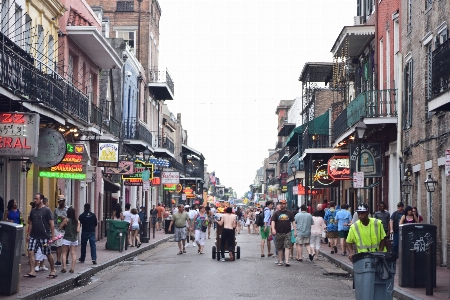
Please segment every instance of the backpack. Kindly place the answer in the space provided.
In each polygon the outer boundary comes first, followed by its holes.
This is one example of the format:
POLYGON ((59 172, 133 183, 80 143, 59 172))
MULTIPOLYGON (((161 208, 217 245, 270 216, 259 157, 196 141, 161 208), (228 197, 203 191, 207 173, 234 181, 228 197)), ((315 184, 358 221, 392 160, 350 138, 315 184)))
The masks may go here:
POLYGON ((256 217, 256 225, 258 226, 262 226, 266 225, 264 223, 264 211, 261 211, 256 217))

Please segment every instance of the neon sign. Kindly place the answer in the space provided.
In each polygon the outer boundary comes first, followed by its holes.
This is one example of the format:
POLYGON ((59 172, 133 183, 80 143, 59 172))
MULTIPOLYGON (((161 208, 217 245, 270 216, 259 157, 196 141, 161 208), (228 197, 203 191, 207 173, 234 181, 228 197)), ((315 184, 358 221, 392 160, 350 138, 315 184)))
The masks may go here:
POLYGON ((39 174, 39 176, 43 177, 58 178, 73 179, 82 180, 86 179, 86 163, 84 158, 85 148, 84 144, 73 144, 67 143, 66 148, 66 153, 62 161, 58 164, 49 168, 42 168, 39 174))
POLYGON ((0 113, 0 155, 13 156, 22 156, 37 157, 38 145, 37 139, 39 135, 39 130, 40 118, 38 114, 17 113, 9 112, 0 113))
POLYGON ((41 171, 39 173, 40 178, 41 177, 56 178, 69 179, 73 179, 82 180, 86 179, 86 174, 74 173, 55 172, 41 171))
POLYGON ((350 178, 350 161, 348 156, 334 156, 328 160, 328 174, 335 180, 349 180, 350 178))

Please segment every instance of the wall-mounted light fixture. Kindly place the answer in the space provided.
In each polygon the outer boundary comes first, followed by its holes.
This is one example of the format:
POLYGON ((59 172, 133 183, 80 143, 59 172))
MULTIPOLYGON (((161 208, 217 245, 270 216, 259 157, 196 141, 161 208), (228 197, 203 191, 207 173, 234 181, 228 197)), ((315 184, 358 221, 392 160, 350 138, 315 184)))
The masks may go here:
POLYGON ((26 172, 26 176, 27 176, 30 169, 31 169, 32 163, 29 159, 27 160, 26 160, 22 166, 22 172, 26 172))

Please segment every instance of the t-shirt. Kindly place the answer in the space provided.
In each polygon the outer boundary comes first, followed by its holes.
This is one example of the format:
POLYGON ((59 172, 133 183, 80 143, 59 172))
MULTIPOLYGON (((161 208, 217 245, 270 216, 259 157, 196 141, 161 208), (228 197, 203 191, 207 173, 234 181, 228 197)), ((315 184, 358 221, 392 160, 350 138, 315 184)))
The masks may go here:
POLYGON ((131 214, 130 219, 131 226, 139 226, 139 215, 137 214, 133 214, 129 213, 131 214))
POLYGON ((123 221, 130 223, 131 223, 131 215, 132 215, 130 211, 128 210, 129 211, 124 211, 123 214, 124 219, 123 221))
POLYGON ((336 223, 335 224, 336 210, 334 210, 328 209, 325 214, 324 220, 326 221, 327 225, 327 231, 332 232, 338 231, 338 227, 336 223))
POLYGON ((264 210, 264 222, 266 226, 266 223, 269 227, 270 226, 271 220, 271 212, 269 208, 267 206, 264 210))
POLYGON ((85 211, 79 216, 79 220, 81 224, 82 228, 82 232, 95 232, 95 229, 97 225, 97 219, 95 214, 89 211, 85 211))
POLYGON ((178 213, 174 214, 172 217, 172 219, 174 223, 175 227, 185 227, 186 225, 186 221, 189 220, 189 216, 188 213, 184 212, 180 213, 182 214, 178 213))
POLYGON ((308 213, 304 211, 301 211, 295 215, 295 219, 297 232, 297 237, 310 237, 311 235, 311 227, 314 223, 312 216, 308 213))
POLYGON ((275 229, 277 233, 287 233, 291 232, 291 222, 294 222, 295 219, 291 211, 285 210, 278 210, 273 214, 272 219, 272 220, 275 224, 275 229))
POLYGON ((396 211, 394 212, 393 212, 390 219, 393 220, 393 230, 396 234, 399 230, 399 224, 401 217, 404 215, 404 211, 400 213, 401 212, 396 211))
POLYGON ((348 231, 350 227, 348 226, 344 226, 344 224, 349 224, 352 218, 352 217, 350 212, 344 209, 340 209, 336 214, 336 219, 338 222, 338 231, 348 231))
POLYGON ((197 214, 197 211, 195 210, 190 210, 189 213, 189 217, 191 220, 194 219, 197 214))
POLYGON ((378 219, 382 221, 385 232, 389 232, 389 226, 390 214, 389 212, 385 210, 386 211, 378 211, 374 213, 374 218, 378 219))
POLYGON ((38 239, 49 239, 51 235, 50 220, 54 220, 51 210, 45 206, 39 209, 37 208, 32 209, 30 213, 30 217, 29 218, 32 224, 32 229, 30 235, 31 238, 38 239))
POLYGON ((59 227, 62 222, 63 219, 67 217, 67 211, 68 207, 67 206, 62 209, 58 208, 60 207, 55 208, 54 213, 55 225, 55 229, 56 227, 59 231, 59 227), (64 217, 62 218, 59 217, 64 217))
POLYGON ((158 206, 157 208, 156 206, 157 213, 158 211, 157 216, 158 218, 162 218, 163 216, 163 214, 165 210, 162 206, 158 206))

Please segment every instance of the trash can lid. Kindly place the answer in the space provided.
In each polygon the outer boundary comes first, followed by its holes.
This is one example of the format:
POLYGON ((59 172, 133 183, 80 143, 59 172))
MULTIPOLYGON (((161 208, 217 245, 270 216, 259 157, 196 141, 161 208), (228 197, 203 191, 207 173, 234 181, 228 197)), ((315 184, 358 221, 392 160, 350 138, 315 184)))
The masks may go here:
POLYGON ((352 260, 353 264, 354 263, 360 260, 368 258, 383 258, 387 261, 396 261, 398 257, 398 255, 397 253, 389 252, 363 252, 353 255, 352 260))

